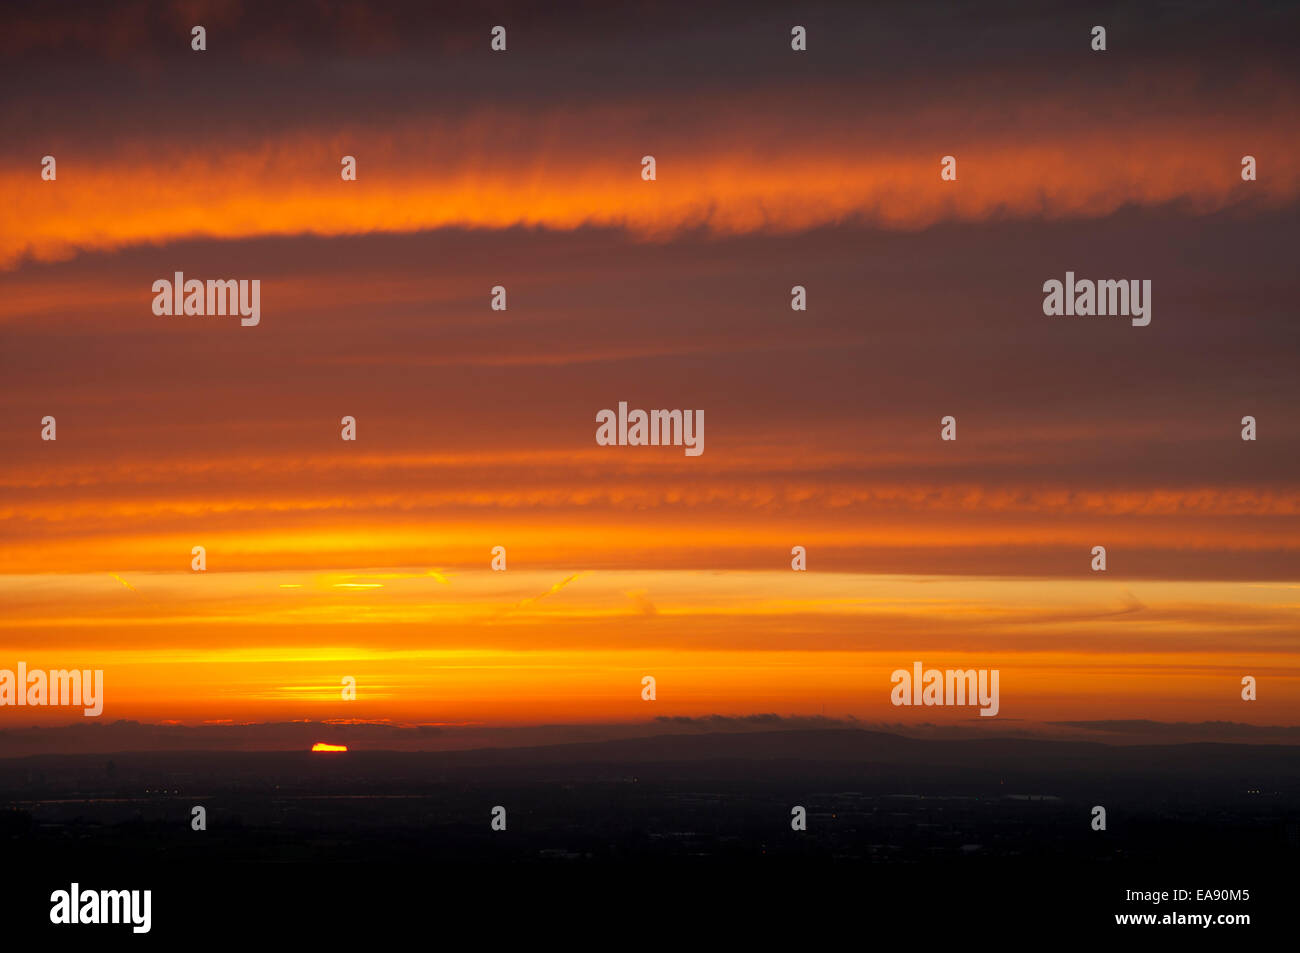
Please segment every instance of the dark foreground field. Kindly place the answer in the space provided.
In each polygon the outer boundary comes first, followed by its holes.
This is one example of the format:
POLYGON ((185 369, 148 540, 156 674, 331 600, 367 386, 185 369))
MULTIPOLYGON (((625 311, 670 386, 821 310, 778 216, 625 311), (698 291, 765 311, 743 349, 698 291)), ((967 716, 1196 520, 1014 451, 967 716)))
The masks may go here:
POLYGON ((610 942, 690 936, 811 936, 835 926, 882 938, 902 929, 921 942, 942 921, 944 937, 967 923, 972 939, 1093 932, 1231 939, 1270 937, 1286 923, 1300 850, 1300 750, 1289 746, 1205 744, 1115 747, 1092 743, 1013 740, 924 741, 865 731, 830 730, 663 737, 535 748, 433 753, 175 753, 37 756, 0 760, 0 850, 12 883, 0 902, 5 923, 16 930, 47 929, 51 892, 77 882, 87 889, 151 888, 154 921, 149 936, 131 935, 128 927, 78 927, 97 938, 153 943, 199 925, 212 936, 334 936, 403 926, 438 932, 470 925, 483 936, 566 936, 606 929, 610 942), (1116 926, 1116 913, 1250 913, 1251 925, 1116 926), (1171 899, 1158 905, 1127 899, 1129 891, 1168 891, 1171 899), (1250 891, 1246 899, 1196 900, 1198 891, 1250 891), (791 830, 793 807, 806 808, 807 830, 791 830), (206 808, 207 830, 191 829, 193 807, 206 808), (506 809, 506 831, 491 830, 492 809, 506 809), (1106 807, 1106 831, 1092 828, 1093 807, 1106 807))

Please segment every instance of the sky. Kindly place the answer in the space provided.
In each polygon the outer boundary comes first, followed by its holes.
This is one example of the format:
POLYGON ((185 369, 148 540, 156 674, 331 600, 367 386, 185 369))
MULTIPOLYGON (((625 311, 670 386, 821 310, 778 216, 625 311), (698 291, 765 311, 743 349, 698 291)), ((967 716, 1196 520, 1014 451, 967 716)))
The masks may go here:
MULTIPOLYGON (((520 3, 432 12, 428 4, 216 3, 6 6, 0 51, 0 668, 103 668, 106 720, 203 725, 335 720, 416 725, 612 724, 768 714, 914 723, 979 723, 975 709, 891 706, 889 672, 913 664, 1001 671, 1001 723, 1129 720, 1295 726, 1300 708, 1300 509, 1295 250, 1300 177, 1295 7, 1283 4, 1111 5, 905 5, 726 3, 705 9, 648 4, 520 3), (1066 276, 1151 280, 1151 320, 1044 316, 1042 284, 1066 276), (261 280, 261 321, 153 314, 153 281, 185 276, 261 280), (595 414, 618 406, 704 410, 706 448, 597 446, 595 414), (790 51, 792 24, 807 25, 808 51, 790 51), (1090 50, 1092 25, 1107 25, 1107 51, 1090 50), (507 26, 507 53, 488 48, 495 24, 507 26), (1258 678, 1258 700, 1242 701, 1241 676, 1258 678), (357 181, 340 179, 341 156, 356 156, 357 181), (791 286, 807 288, 807 311, 791 311, 791 286), (791 547, 807 548, 807 572, 791 571, 791 547), (193 24, 206 26, 207 51, 189 48, 193 24), (943 416, 956 417, 958 440, 939 440, 943 416), (1258 179, 1242 181, 1241 156, 1256 156, 1258 179), (342 416, 356 417, 357 441, 340 440, 342 416), (1240 439, 1242 416, 1257 418, 1258 440, 1240 439), (489 307, 494 285, 507 287, 508 310, 489 307), (41 180, 42 156, 56 156, 57 180, 41 180), (508 570, 489 569, 494 546, 506 547, 508 570), (1096 545, 1107 547, 1107 571, 1090 571, 1096 545), (656 156, 656 181, 641 179, 642 156, 656 156), (193 546, 206 548, 207 571, 191 571, 193 546), (57 418, 57 441, 40 439, 45 415, 57 418), (657 678, 656 700, 641 700, 642 676, 657 678), (945 155, 956 157, 956 181, 939 178, 945 155), (342 678, 356 678, 357 700, 341 700, 342 678)), ((67 708, 4 708, 0 730, 84 722, 67 708)))

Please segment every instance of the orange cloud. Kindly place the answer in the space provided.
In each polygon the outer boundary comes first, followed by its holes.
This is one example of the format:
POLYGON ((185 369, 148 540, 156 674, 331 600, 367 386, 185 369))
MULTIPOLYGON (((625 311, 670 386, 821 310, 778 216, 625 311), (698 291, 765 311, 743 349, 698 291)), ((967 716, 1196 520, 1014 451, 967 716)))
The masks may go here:
MULTIPOLYGON (((521 225, 569 230, 588 225, 624 227, 646 238, 660 238, 693 228, 724 234, 795 231, 847 221, 914 230, 940 221, 1107 216, 1123 205, 1183 201, 1204 212, 1241 200, 1277 206, 1297 197, 1296 134, 1284 124, 1251 117, 1167 121, 1119 116, 1099 131, 1091 121, 1097 109, 1021 105, 1013 116, 994 110, 973 118, 965 107, 875 118, 856 128, 829 121, 809 130, 797 122, 798 103, 719 98, 717 121, 701 129, 697 113, 684 131, 663 130, 635 112, 607 107, 530 117, 484 110, 463 121, 437 117, 406 118, 380 129, 357 126, 314 133, 299 131, 260 141, 205 143, 179 148, 164 142, 137 142, 100 155, 64 155, 56 182, 42 182, 32 165, 0 167, 0 189, 9 197, 0 213, 0 265, 12 265, 25 254, 41 260, 196 237, 235 239, 253 236, 405 233, 451 226, 497 229, 521 225), (1239 161, 1248 145, 1268 170, 1244 192, 1239 161), (339 180, 339 156, 357 154, 360 173, 355 184, 339 180), (957 155, 958 181, 940 182, 939 158, 957 155), (640 160, 648 152, 658 159, 658 180, 642 182, 640 160), (980 132, 947 139, 935 130, 975 126, 980 132), (782 110, 789 110, 789 136, 772 137, 771 128, 782 128, 782 110)), ((1277 108, 1285 110, 1290 91, 1283 89, 1277 108)))

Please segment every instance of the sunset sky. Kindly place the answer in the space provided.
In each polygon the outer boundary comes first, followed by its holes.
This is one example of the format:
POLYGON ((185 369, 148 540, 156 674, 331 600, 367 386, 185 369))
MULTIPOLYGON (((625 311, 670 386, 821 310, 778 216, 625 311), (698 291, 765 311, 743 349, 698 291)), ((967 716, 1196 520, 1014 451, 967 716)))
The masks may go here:
MULTIPOLYGON (((425 5, 194 3, 5 9, 0 47, 0 668, 104 668, 104 721, 281 723, 297 719, 534 725, 769 713, 913 722, 978 721, 975 709, 894 708, 888 673, 912 666, 1000 669, 1002 721, 1135 720, 1296 725, 1300 716, 1300 368, 1295 251, 1300 232, 1300 67, 1290 53, 1300 16, 1294 5, 1243 3, 1137 12, 1129 5, 954 4, 949 16, 891 5, 722 3, 688 18, 646 1, 614 12, 594 1, 417 17, 425 5), (152 283, 180 271, 190 278, 261 279, 261 322, 154 315, 152 283), (1042 283, 1065 275, 1152 280, 1152 319, 1044 317, 1042 283), (705 411, 705 449, 596 446, 595 413, 619 404, 705 411), (1092 24, 1108 26, 1108 51, 1088 49, 1092 24), (790 51, 792 24, 808 26, 808 52, 790 51), (488 49, 494 24, 508 27, 508 53, 488 49), (340 156, 356 156, 358 181, 340 180, 340 156), (1241 676, 1259 678, 1258 701, 1240 699, 1241 676), (957 157, 957 182, 939 180, 943 155, 957 157), (807 547, 808 572, 790 570, 793 545, 807 547), (492 286, 508 288, 508 311, 490 310, 492 286), (958 440, 939 440, 942 416, 957 417, 958 440), (507 548, 508 571, 489 571, 492 547, 507 548), (1107 547, 1108 572, 1089 571, 1095 545, 1107 547), (206 26, 208 50, 190 50, 192 25, 206 26), (808 311, 790 310, 794 284, 807 287, 808 311), (357 442, 339 439, 343 415, 357 418, 357 442), (1258 181, 1241 181, 1245 154, 1258 157, 1258 181), (1242 416, 1258 419, 1258 441, 1240 439, 1242 416), (640 700, 645 674, 658 679, 657 701, 640 700), (209 569, 191 572, 191 547, 202 545, 209 569), (342 677, 357 678, 357 701, 340 699, 342 677), (41 441, 43 416, 57 418, 57 441, 41 441), (44 155, 57 157, 57 181, 40 178, 44 155), (640 179, 645 154, 656 156, 657 181, 640 179)), ((84 721, 69 709, 0 708, 0 729, 84 721)))

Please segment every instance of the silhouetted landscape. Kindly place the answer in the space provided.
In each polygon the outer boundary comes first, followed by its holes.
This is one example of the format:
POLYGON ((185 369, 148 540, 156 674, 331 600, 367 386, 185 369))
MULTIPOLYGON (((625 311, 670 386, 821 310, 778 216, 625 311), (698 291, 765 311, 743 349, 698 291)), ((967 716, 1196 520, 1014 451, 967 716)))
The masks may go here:
POLYGON ((1261 910, 1285 881, 1268 876, 1300 860, 1300 749, 1291 746, 1202 744, 1126 746, 1012 739, 925 741, 859 729, 653 736, 612 742, 450 752, 169 752, 31 756, 0 761, 0 836, 8 862, 48 873, 54 885, 93 870, 133 871, 154 887, 221 881, 274 886, 273 893, 339 883, 327 870, 335 866, 351 889, 376 889, 365 869, 378 862, 460 883, 513 884, 539 904, 553 891, 684 883, 743 890, 757 886, 833 894, 854 888, 890 891, 891 904, 976 904, 988 890, 1011 892, 999 902, 1000 915, 1018 918, 1063 917, 1099 927, 1111 914, 1136 909, 1121 902, 1125 888, 1250 888, 1253 900, 1232 909, 1261 910), (490 830, 490 811, 505 806, 507 830, 490 830), (207 810, 207 830, 191 831, 191 808, 207 810), (791 808, 807 810, 807 831, 791 830, 791 808), (1107 830, 1091 829, 1093 806, 1107 808, 1107 830), (920 896, 898 894, 909 883, 917 884, 920 896))

